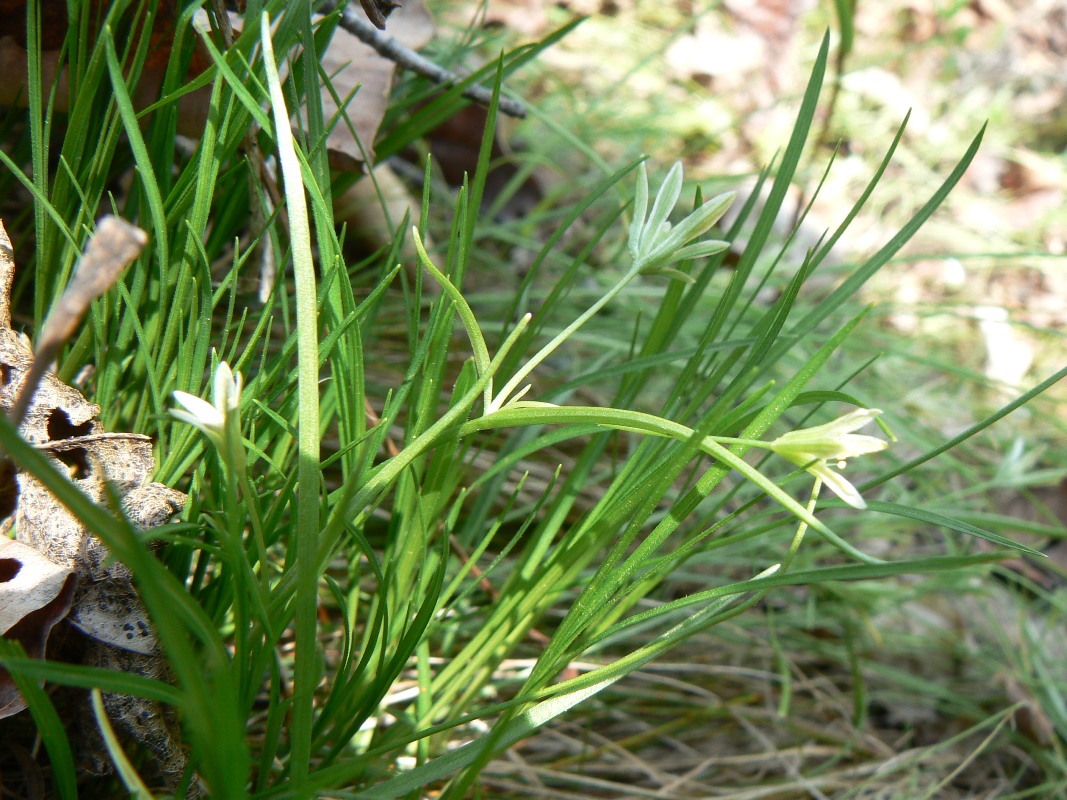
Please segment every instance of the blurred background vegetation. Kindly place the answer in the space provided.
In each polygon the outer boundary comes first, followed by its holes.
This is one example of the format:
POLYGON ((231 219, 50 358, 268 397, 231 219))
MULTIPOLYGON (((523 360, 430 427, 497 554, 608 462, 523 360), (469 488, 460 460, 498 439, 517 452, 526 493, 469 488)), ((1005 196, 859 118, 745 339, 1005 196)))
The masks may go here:
MULTIPOLYGON (((586 20, 509 84, 532 104, 529 120, 506 127, 507 139, 544 194, 539 209, 582 191, 612 166, 646 153, 653 173, 682 158, 688 179, 744 190, 785 145, 821 37, 830 29, 835 72, 827 78, 812 136, 778 228, 783 237, 815 195, 788 257, 794 262, 849 211, 909 113, 902 143, 873 197, 802 292, 798 304, 815 304, 859 260, 876 251, 924 203, 984 122, 990 123, 980 151, 960 183, 928 223, 861 292, 873 315, 844 346, 841 371, 879 356, 851 385, 867 402, 884 407, 905 441, 933 444, 952 437, 1058 369, 1067 361, 1067 210, 1067 2, 1035 1, 859 0, 843 33, 839 4, 809 0, 738 0, 716 3, 628 0, 494 0, 483 6, 452 2, 434 6, 439 22, 486 38, 484 51, 540 36, 582 14, 586 20)), ((892 489, 898 499, 982 524, 1046 550, 1048 560, 1021 558, 991 570, 777 591, 755 612, 721 625, 635 674, 486 768, 483 797, 949 798, 1066 796, 1067 598, 1065 387, 1058 386, 892 489)), ((881 556, 927 552, 941 534, 896 531, 890 522, 867 519, 864 542, 882 540, 881 556)), ((689 593, 725 566, 713 551, 674 576, 662 599, 689 593)), ((535 250, 519 247, 493 269, 521 274, 535 250)), ((634 290, 618 301, 624 320, 656 301, 634 290)), ((772 301, 792 272, 786 269, 762 290, 772 301)), ((902 461, 920 452, 907 444, 894 449, 902 461)), ((447 50, 447 33, 433 45, 447 50)))

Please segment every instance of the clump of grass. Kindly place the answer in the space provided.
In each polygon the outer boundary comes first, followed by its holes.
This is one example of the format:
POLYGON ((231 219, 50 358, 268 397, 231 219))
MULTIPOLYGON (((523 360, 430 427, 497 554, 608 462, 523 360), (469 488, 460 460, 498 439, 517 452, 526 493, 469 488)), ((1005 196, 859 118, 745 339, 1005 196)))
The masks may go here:
MULTIPOLYGON (((979 134, 943 183, 897 235, 812 308, 798 303, 802 288, 880 181, 901 134, 838 230, 804 256, 771 304, 758 296, 766 281, 789 265, 788 244, 774 243, 772 228, 809 136, 829 55, 824 39, 786 149, 728 227, 705 239, 731 200, 695 194, 689 214, 673 212, 683 190, 681 168, 669 172, 651 204, 645 165, 635 161, 612 170, 572 206, 543 213, 550 227, 522 283, 488 300, 464 292, 496 226, 481 212, 496 112, 492 106, 478 168, 453 198, 426 192, 413 236, 423 272, 408 286, 395 260, 402 240, 358 273, 348 262, 334 222, 323 134, 331 124, 308 103, 308 129, 294 139, 289 114, 319 82, 317 51, 337 17, 313 21, 306 4, 248 3, 245 30, 217 59, 209 125, 195 150, 174 169, 174 92, 160 101, 144 128, 129 98, 145 42, 116 35, 126 12, 144 13, 152 4, 115 3, 95 43, 75 24, 67 40, 84 54, 58 172, 48 173, 51 114, 39 83, 30 84, 31 179, 11 157, 4 164, 35 197, 34 320, 44 319, 50 289, 64 285, 95 212, 109 204, 153 233, 146 253, 67 350, 58 372, 69 379, 91 363, 95 374, 86 387, 110 424, 155 435, 159 480, 187 486, 191 500, 161 562, 112 511, 91 506, 2 421, 0 443, 23 468, 44 480, 133 571, 177 680, 174 688, 133 676, 111 677, 107 688, 175 700, 199 778, 210 796, 407 796, 434 785, 445 799, 463 797, 492 756, 667 652, 739 616, 780 589, 951 571, 997 561, 1004 553, 929 546, 903 559, 870 552, 882 544, 863 533, 871 517, 947 528, 1012 548, 1009 538, 948 514, 917 507, 893 483, 945 450, 940 443, 865 468, 863 517, 845 516, 817 490, 837 459, 861 454, 845 436, 871 413, 800 437, 793 433, 850 407, 884 403, 894 428, 902 423, 889 398, 856 395, 849 383, 870 365, 839 356, 865 322, 851 299, 943 202, 976 153, 979 134), (263 151, 278 154, 286 208, 258 238, 286 265, 261 309, 238 290, 256 244, 231 246, 249 226, 247 208, 233 199, 250 178, 240 149, 254 126, 263 151), (656 299, 649 321, 596 318, 629 293, 656 299), (571 313, 594 251, 611 279, 589 292, 588 311, 571 313), (521 394, 528 378, 569 358, 565 384, 521 394), (532 472, 562 448, 569 462, 533 487, 532 472), (133 162, 132 189, 122 198, 107 197, 107 186, 133 162), (650 600, 695 571, 702 583, 664 602, 650 600), (727 248, 748 225, 747 243, 730 273, 724 269, 727 248), (548 268, 561 267, 559 280, 543 298, 530 292, 548 268), (592 386, 607 402, 582 406, 571 399, 592 386), (380 362, 399 342, 405 350, 391 371, 380 362), (569 666, 594 655, 596 667, 571 676, 569 666), (214 379, 214 405, 192 400, 214 379), (522 672, 504 668, 516 654, 532 659, 522 672), (422 289, 426 273, 443 288, 433 299, 422 289), (580 329, 618 340, 593 357, 600 342, 580 329), (171 415, 175 390, 187 414, 171 415), (822 543, 800 545, 809 528, 822 543), (431 225, 439 247, 424 246, 431 225)), ((395 152, 460 101, 458 88, 395 120, 376 152, 395 152)), ((93 670, 29 663, 5 645, 0 662, 21 678, 92 687, 93 670)), ((72 754, 62 732, 41 727, 60 797, 74 797, 72 754)), ((491 64, 497 84, 555 38, 491 64)), ((57 716, 46 694, 28 697, 38 722, 57 716)), ((950 444, 964 442, 1007 412, 976 423, 950 444)), ((184 50, 175 48, 168 87, 177 87, 184 50)), ((854 507, 862 504, 840 483, 830 485, 854 507)))

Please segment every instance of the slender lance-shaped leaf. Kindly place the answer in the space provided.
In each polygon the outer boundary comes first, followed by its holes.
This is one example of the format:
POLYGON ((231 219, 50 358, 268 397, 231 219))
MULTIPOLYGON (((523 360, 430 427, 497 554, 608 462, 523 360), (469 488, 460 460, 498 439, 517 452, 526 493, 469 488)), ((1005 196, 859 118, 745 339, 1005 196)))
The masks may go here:
MULTIPOLYGON (((306 782, 309 767, 316 666, 315 654, 318 573, 316 559, 319 528, 319 491, 320 473, 318 321, 317 293, 309 222, 300 163, 296 153, 271 41, 269 17, 265 11, 262 17, 261 38, 273 112, 275 134, 285 186, 296 294, 298 379, 298 470, 296 503, 297 591, 295 681, 292 716, 293 720, 290 778, 298 786, 306 782)), ((301 13, 302 3, 291 13, 301 13)))
POLYGON ((960 161, 936 192, 894 237, 866 263, 837 287, 821 302, 789 330, 789 334, 800 337, 812 330, 858 291, 868 279, 890 260, 930 217, 967 170, 981 143, 985 130, 984 124, 960 161))
POLYGON ((941 445, 885 474, 865 483, 860 487, 861 491, 879 485, 924 463, 965 441, 1025 404, 1067 376, 1067 366, 997 411, 941 445))

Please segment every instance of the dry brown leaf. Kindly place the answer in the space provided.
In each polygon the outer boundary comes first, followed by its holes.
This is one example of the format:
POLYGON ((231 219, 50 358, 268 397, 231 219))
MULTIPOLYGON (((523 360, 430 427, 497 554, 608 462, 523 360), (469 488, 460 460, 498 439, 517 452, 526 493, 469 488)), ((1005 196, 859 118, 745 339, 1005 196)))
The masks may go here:
MULTIPOLYGON (((425 139, 431 154, 440 167, 445 180, 453 187, 462 186, 467 177, 476 171, 482 144, 488 122, 488 112, 485 107, 471 104, 462 108, 426 134, 425 139)), ((491 166, 487 175, 482 200, 482 210, 494 204, 499 195, 518 173, 516 162, 512 157, 515 151, 509 142, 510 119, 498 119, 490 152, 491 166)), ((534 209, 543 196, 542 181, 551 180, 549 169, 529 176, 497 212, 497 219, 515 219, 524 217, 534 209)), ((410 150, 404 153, 405 158, 411 155, 410 150)), ((424 165, 415 163, 420 170, 424 165)))
MULTIPOLYGON (((4 639, 19 642, 30 657, 43 658, 48 637, 55 624, 67 614, 73 601, 76 579, 71 569, 54 564, 33 548, 0 535, 0 632, 4 639)), ((10 675, 0 668, 0 719, 13 715, 26 707, 10 675)))
MULTIPOLYGON (((373 157, 373 143, 386 110, 396 68, 396 64, 342 28, 337 26, 324 53, 319 54, 322 71, 330 78, 330 85, 322 85, 320 93, 324 121, 331 125, 341 107, 345 114, 336 122, 327 139, 327 147, 331 168, 344 171, 357 171, 364 161, 364 147, 367 155, 373 157)), ((388 34, 403 46, 415 50, 425 46, 433 37, 435 30, 433 19, 423 0, 409 0, 401 7, 397 5, 388 20, 388 34)), ((306 111, 302 109, 292 117, 295 130, 307 130, 306 111)), ((239 15, 231 12, 229 20, 232 29, 238 33, 244 25, 239 15)), ((352 13, 367 18, 365 12, 352 6, 352 13)))
MULTIPOLYGON (((335 200, 334 209, 335 218, 345 222, 350 235, 358 239, 371 251, 388 248, 392 243, 393 231, 407 217, 409 225, 417 221, 421 212, 421 206, 388 163, 380 163, 373 168, 373 180, 368 177, 359 180, 335 200)), ((404 265, 411 265, 417 261, 417 255, 410 237, 406 237, 400 254, 404 265)))
MULTIPOLYGON (((18 494, 15 503, 15 528, 18 541, 54 564, 78 576, 68 619, 92 641, 83 655, 87 662, 158 679, 166 676, 166 665, 127 566, 111 559, 107 547, 93 535, 33 476, 17 469, 18 494)), ((101 409, 49 372, 45 372, 31 399, 19 432, 94 502, 107 506, 110 497, 118 497, 125 516, 142 531, 161 525, 184 507, 186 495, 150 480, 154 467, 151 440, 145 435, 105 432, 97 418, 101 409)), ((105 694, 105 705, 118 729, 148 747, 158 758, 162 774, 172 783, 177 781, 187 761, 178 738, 171 733, 168 711, 156 702, 105 694)), ((15 269, 9 238, 0 223, 0 413, 10 413, 32 369, 33 357, 25 338, 10 328, 10 292, 15 269)), ((113 252, 115 262, 129 263, 129 252, 113 252)), ((117 276, 119 270, 103 265, 103 271, 117 276)))
MULTIPOLYGON (((55 562, 75 569, 80 580, 70 619, 75 626, 97 641, 147 655, 157 653, 158 645, 132 583, 131 573, 121 562, 109 561, 110 553, 98 538, 91 535, 42 484, 28 474, 18 473, 19 495, 16 528, 19 540, 39 549, 55 562)), ((161 484, 146 481, 154 468, 151 440, 145 435, 115 433, 96 433, 38 445, 57 469, 66 470, 72 481, 96 503, 106 505, 108 488, 122 499, 122 510, 130 520, 143 529, 160 525, 184 507, 185 495, 161 484)))
MULTIPOLYGON (((501 26, 515 31, 528 38, 539 38, 547 32, 551 23, 548 13, 549 3, 545 0, 497 0, 485 8, 485 26, 501 26)), ((581 13, 581 11, 568 7, 574 13, 581 13)))
POLYGON ((400 0, 360 0, 362 8, 372 23, 380 30, 384 30, 386 26, 386 21, 390 14, 397 9, 402 7, 400 0))
POLYGON ((1041 703, 1030 688, 1023 685, 1013 675, 1001 673, 996 676, 999 682, 1003 685, 1008 701, 1019 706, 1014 715, 1014 722, 1022 734, 1041 747, 1050 749, 1055 739, 1055 727, 1052 721, 1044 711, 1041 703))
MULTIPOLYGON (((26 0, 0 0, 0 105, 27 104, 28 57, 25 46, 26 18, 26 0)), ((69 76, 65 65, 60 71, 60 50, 67 31, 67 3, 63 0, 42 0, 40 9, 42 50, 41 59, 41 74, 44 97, 55 83, 54 109, 61 112, 69 111, 69 76)), ((146 107, 158 99, 170 55, 178 9, 175 2, 160 2, 156 10, 144 67, 132 99, 138 109, 146 107)), ((179 99, 178 132, 189 137, 200 136, 206 122, 211 89, 209 85, 179 99)), ((198 50, 194 53, 190 66, 190 76, 197 75, 211 63, 207 54, 198 50)), ((102 20, 108 4, 107 0, 89 0, 96 19, 102 20)))
POLYGON ((22 384, 17 402, 11 413, 12 425, 20 424, 41 378, 64 344, 74 333, 94 300, 106 293, 117 281, 123 271, 139 256, 148 238, 144 231, 120 218, 108 215, 100 220, 74 275, 51 310, 38 336, 32 365, 22 384))
MULTIPOLYGON (((117 731, 139 742, 156 758, 160 774, 173 786, 179 781, 186 767, 187 757, 179 744, 177 712, 171 707, 140 697, 110 693, 102 693, 104 708, 117 731)), ((142 655, 91 641, 83 656, 83 663, 90 666, 133 673, 154 680, 171 681, 168 663, 162 657, 142 655)), ((99 775, 110 774, 111 766, 106 747, 97 724, 85 724, 79 732, 87 770, 99 775)), ((88 691, 80 699, 79 716, 87 721, 93 719, 88 691)), ((185 797, 190 798, 199 796, 195 779, 185 797)))
POLYGON ((28 615, 43 608, 60 597, 74 571, 52 563, 33 548, 5 537, 0 537, 0 632, 5 635, 28 615))

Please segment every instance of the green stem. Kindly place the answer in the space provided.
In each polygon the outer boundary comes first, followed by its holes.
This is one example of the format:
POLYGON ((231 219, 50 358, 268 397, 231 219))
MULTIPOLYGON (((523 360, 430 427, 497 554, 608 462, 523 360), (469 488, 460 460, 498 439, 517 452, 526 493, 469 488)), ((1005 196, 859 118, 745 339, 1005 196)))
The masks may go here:
MULTIPOLYGON (((412 226, 413 240, 419 257, 423 265, 454 303, 466 329, 471 342, 475 364, 479 375, 487 374, 491 360, 486 343, 476 319, 473 311, 462 294, 451 282, 433 263, 426 251, 418 227, 412 226)), ((491 402, 493 384, 491 374, 484 390, 484 404, 488 408, 491 402)))
POLYGON ((639 265, 635 265, 625 274, 621 280, 602 297, 540 350, 509 380, 486 408, 485 413, 490 414, 500 410, 518 386, 531 372, 566 340, 612 299, 639 274, 639 265))
POLYGON ((766 449, 770 449, 770 443, 764 440, 739 438, 718 436, 709 436, 707 437, 720 444, 738 444, 766 449))
MULTIPOLYGON (((694 430, 678 423, 646 413, 613 408, 568 406, 554 407, 541 407, 518 404, 468 422, 459 429, 458 435, 465 436, 477 431, 514 426, 549 424, 594 423, 613 429, 666 437, 685 442, 695 435, 694 430)), ((700 442, 700 450, 730 467, 758 486, 773 499, 808 525, 841 551, 867 564, 879 564, 884 562, 857 549, 826 526, 772 481, 736 454, 722 446, 715 437, 703 436, 700 442)), ((770 442, 759 442, 758 446, 769 448, 770 442)))
MULTIPOLYGON (((787 555, 781 565, 781 571, 784 572, 788 570, 798 551, 808 526, 804 520, 801 520, 796 533, 792 541, 787 555)), ((813 514, 823 482, 820 477, 815 476, 812 491, 806 508, 809 514, 813 514)))
POLYGON ((233 572, 232 588, 233 598, 234 650, 235 673, 238 677, 241 697, 245 696, 247 688, 244 684, 248 679, 248 653, 249 615, 244 587, 249 572, 241 542, 241 533, 244 521, 239 509, 237 480, 234 469, 229 465, 225 465, 223 478, 226 486, 227 510, 225 522, 226 532, 226 540, 224 550, 224 563, 228 562, 233 572))
POLYGON ((240 480, 241 491, 244 496, 251 524, 256 553, 260 566, 260 583, 265 594, 269 591, 269 573, 263 525, 259 510, 255 500, 257 496, 255 489, 246 472, 242 472, 240 480))

